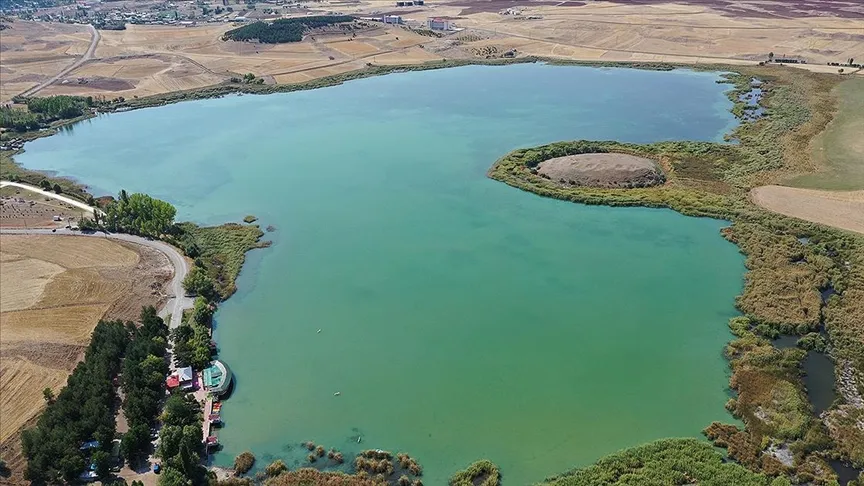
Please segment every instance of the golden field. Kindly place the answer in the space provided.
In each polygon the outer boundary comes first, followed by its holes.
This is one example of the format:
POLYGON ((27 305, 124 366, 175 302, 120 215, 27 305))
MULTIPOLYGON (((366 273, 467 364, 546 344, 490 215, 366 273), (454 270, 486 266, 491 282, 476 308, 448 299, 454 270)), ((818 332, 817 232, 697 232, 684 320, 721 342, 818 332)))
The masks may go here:
POLYGON ((163 301, 162 286, 172 275, 170 264, 162 254, 148 248, 93 237, 34 235, 1 235, 0 240, 0 417, 0 453, 15 474, 19 474, 23 464, 18 436, 21 429, 34 421, 44 406, 42 390, 49 387, 58 394, 89 341, 90 333, 101 318, 135 319, 142 305, 158 305, 163 301))
MULTIPOLYGON (((689 63, 756 63, 769 54, 807 59, 806 70, 837 72, 827 62, 841 62, 864 55, 864 7, 836 6, 832 0, 824 0, 825 8, 819 12, 794 7, 797 2, 743 0, 735 9, 723 4, 680 2, 632 5, 609 2, 561 2, 543 1, 518 3, 506 0, 464 1, 446 0, 422 7, 396 8, 391 0, 368 0, 352 3, 326 1, 309 4, 308 13, 336 12, 363 16, 390 12, 402 15, 410 25, 418 25, 435 16, 449 16, 460 30, 439 38, 419 35, 404 27, 377 25, 353 39, 337 34, 310 36, 302 42, 278 45, 221 41, 222 34, 236 25, 228 23, 206 23, 191 27, 128 24, 124 31, 102 31, 94 56, 41 91, 40 95, 61 94, 94 95, 108 98, 143 96, 210 86, 249 72, 264 78, 267 83, 293 83, 362 68, 367 64, 414 64, 443 59, 484 57, 491 52, 494 57, 515 48, 518 56, 530 55, 577 60, 604 61, 643 61, 689 63)), ((7 25, 0 61, 4 78, 0 101, 5 101, 57 73, 86 52, 91 35, 85 26, 16 21, 7 25)))

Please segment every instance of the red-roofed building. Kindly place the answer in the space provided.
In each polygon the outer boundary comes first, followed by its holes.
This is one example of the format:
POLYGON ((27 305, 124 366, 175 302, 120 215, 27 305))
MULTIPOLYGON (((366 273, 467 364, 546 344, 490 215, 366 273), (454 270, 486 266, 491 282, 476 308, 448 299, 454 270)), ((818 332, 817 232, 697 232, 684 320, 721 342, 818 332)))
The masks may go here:
POLYGON ((171 375, 167 378, 166 383, 166 385, 169 390, 177 387, 180 385, 180 381, 178 376, 176 375, 171 375))

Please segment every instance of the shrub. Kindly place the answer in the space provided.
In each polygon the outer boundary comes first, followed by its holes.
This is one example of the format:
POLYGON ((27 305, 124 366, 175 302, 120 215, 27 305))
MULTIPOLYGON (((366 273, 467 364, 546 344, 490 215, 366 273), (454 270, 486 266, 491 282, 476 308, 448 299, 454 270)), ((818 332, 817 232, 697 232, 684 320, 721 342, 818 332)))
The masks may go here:
POLYGON ((255 462, 255 458, 253 454, 249 451, 245 451, 236 456, 234 463, 234 471, 235 475, 239 475, 247 473, 253 467, 255 462))
POLYGON ((268 477, 274 477, 288 470, 287 466, 281 459, 277 459, 277 460, 270 464, 265 468, 265 472, 268 477))
POLYGON ((482 460, 473 463, 467 469, 457 472, 450 480, 450 486, 499 486, 500 474, 497 466, 489 460, 482 460))

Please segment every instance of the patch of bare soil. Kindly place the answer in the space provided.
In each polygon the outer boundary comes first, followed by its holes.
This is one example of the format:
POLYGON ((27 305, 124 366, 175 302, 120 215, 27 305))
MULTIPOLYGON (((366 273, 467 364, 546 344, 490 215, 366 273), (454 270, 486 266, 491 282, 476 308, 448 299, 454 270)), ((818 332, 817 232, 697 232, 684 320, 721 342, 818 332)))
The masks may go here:
MULTIPOLYGON (((122 297, 113 303, 106 312, 104 319, 137 320, 139 316, 143 305, 151 305, 160 310, 167 300, 166 290, 173 275, 173 268, 168 258, 156 249, 132 243, 118 241, 119 244, 138 253, 140 257, 138 263, 131 271, 131 277, 128 291, 122 297)), ((116 267, 110 267, 101 270, 102 275, 107 279, 113 280, 121 277, 120 273, 129 273, 129 270, 116 267)))
POLYGON ((92 89, 106 91, 121 91, 134 89, 135 85, 125 79, 106 77, 100 77, 85 77, 64 79, 60 84, 69 85, 86 85, 87 89, 92 89))
POLYGON ((826 191, 810 189, 805 189, 771 185, 754 188, 750 193, 751 199, 754 203, 768 210, 785 215, 846 230, 864 234, 864 191, 826 191))
MULTIPOLYGON (((771 18, 802 18, 807 17, 830 16, 845 18, 864 18, 864 7, 861 2, 852 0, 711 0, 678 0, 674 3, 703 6, 719 11, 727 16, 738 17, 771 18)), ((632 5, 647 5, 671 3, 667 0, 609 0, 614 3, 632 5)))
POLYGON ((560 183, 583 186, 609 188, 621 188, 648 187, 664 183, 666 179, 664 173, 654 161, 650 159, 625 154, 609 153, 590 153, 554 158, 541 162, 537 168, 537 173, 541 176, 560 183))
POLYGON ((60 228, 78 220, 83 216, 82 210, 65 203, 11 187, 4 187, 0 192, 0 227, 9 228, 60 228), (54 220, 58 216, 61 220, 54 220))

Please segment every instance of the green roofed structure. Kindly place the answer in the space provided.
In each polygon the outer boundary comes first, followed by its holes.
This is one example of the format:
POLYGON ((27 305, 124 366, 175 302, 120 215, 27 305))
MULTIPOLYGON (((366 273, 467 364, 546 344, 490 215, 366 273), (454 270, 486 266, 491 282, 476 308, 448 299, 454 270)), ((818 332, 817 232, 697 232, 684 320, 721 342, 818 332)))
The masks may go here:
POLYGON ((229 389, 232 378, 232 373, 229 367, 219 360, 214 360, 209 367, 203 371, 203 380, 205 389, 209 392, 211 392, 218 396, 224 394, 229 389))

